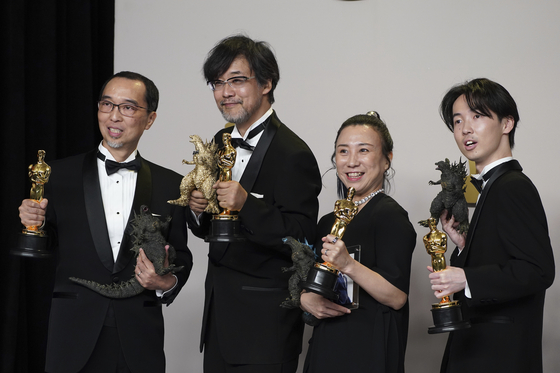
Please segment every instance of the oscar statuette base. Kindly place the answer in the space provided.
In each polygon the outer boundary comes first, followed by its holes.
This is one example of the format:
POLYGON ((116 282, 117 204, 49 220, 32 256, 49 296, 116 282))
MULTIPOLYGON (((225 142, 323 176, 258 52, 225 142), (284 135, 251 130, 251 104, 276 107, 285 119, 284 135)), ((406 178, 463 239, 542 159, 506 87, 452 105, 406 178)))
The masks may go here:
POLYGON ((431 334, 444 333, 468 328, 472 325, 467 321, 463 321, 462 316, 461 309, 458 301, 449 301, 451 302, 433 304, 431 310, 434 322, 434 326, 428 328, 428 333, 431 334))
POLYGON ((309 269, 306 280, 300 285, 304 289, 316 293, 332 301, 338 301, 339 295, 335 290, 339 272, 338 270, 323 263, 315 263, 314 266, 309 269))
POLYGON ((211 230, 209 235, 205 237, 205 242, 239 242, 246 241, 246 239, 241 232, 240 220, 239 220, 237 215, 214 215, 211 221, 211 230))
POLYGON ((47 248, 48 239, 46 235, 42 234, 36 234, 29 232, 20 233, 18 239, 18 247, 11 249, 10 253, 13 255, 34 258, 46 258, 52 256, 52 254, 47 248))

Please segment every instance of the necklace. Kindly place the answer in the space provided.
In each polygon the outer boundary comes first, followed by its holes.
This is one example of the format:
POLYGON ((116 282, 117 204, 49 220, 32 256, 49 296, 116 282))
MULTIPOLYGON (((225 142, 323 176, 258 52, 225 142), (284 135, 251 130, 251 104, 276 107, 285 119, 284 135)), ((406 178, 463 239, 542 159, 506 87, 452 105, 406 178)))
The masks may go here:
POLYGON ((358 201, 355 201, 354 203, 356 207, 365 203, 376 195, 385 191, 384 190, 383 188, 380 189, 373 192, 369 195, 365 197, 358 201))

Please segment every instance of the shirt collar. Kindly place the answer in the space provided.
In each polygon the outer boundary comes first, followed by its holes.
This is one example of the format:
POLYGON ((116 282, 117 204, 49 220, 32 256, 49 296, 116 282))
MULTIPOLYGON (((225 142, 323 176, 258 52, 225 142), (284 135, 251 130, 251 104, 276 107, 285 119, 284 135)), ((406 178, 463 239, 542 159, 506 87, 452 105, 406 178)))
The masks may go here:
MULTIPOLYGON (((510 155, 509 157, 505 157, 491 163, 484 167, 480 174, 471 174, 471 177, 478 180, 483 180, 483 176, 491 170, 499 165, 510 161, 514 159, 510 155)), ((483 186, 486 182, 485 180, 483 186)))

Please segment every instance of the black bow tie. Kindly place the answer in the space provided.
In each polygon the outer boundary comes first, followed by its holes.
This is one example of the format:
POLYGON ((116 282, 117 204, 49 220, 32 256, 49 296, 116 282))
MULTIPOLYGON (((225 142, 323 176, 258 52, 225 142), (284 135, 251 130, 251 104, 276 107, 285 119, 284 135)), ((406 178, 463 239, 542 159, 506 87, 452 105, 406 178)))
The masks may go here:
MULTIPOLYGON (((236 148, 240 147, 247 150, 252 151, 253 151, 255 147, 248 144, 246 140, 244 140, 241 138, 232 138, 230 142, 233 147, 236 148)), ((253 138, 265 129, 267 121, 265 121, 256 127, 248 134, 247 139, 251 139, 253 138)))
POLYGON ((496 167, 493 168, 483 175, 481 179, 476 179, 471 176, 471 183, 477 190, 480 194, 482 191, 482 187, 484 182, 489 180, 492 175, 496 169, 496 167))
POLYGON ((482 192, 482 188, 483 180, 475 179, 472 175, 470 181, 471 183, 480 194, 482 192))
POLYGON ((241 138, 231 138, 230 142, 231 144, 234 148, 238 148, 240 147, 247 150, 252 151, 254 150, 254 146, 252 146, 246 142, 246 141, 241 138))
POLYGON ((107 175, 111 175, 116 172, 120 169, 125 168, 134 171, 138 172, 141 167, 141 161, 137 156, 133 161, 120 163, 112 160, 107 160, 105 156, 102 153, 98 152, 97 155, 98 158, 105 162, 105 166, 107 175))

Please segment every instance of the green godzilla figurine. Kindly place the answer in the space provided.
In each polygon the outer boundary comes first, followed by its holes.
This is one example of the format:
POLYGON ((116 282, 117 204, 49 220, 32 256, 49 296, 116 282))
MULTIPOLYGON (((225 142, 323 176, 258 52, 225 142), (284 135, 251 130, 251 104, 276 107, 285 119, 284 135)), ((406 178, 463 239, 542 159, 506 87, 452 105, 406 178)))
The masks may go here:
MULTIPOLYGON (((137 258, 139 253, 139 249, 142 248, 149 260, 153 263, 155 271, 159 275, 164 275, 170 272, 174 273, 180 271, 183 267, 176 267, 173 263, 176 257, 175 250, 170 244, 167 243, 162 233, 168 228, 171 218, 170 216, 164 221, 153 215, 147 206, 142 205, 140 209, 140 214, 136 214, 132 222, 133 229, 131 234, 133 245, 131 249, 137 258), (166 254, 165 245, 169 245, 168 252, 168 258, 169 266, 164 268, 166 254)), ((139 294, 145 290, 134 277, 125 282, 107 285, 88 280, 70 277, 70 280, 86 287, 104 296, 111 298, 128 298, 139 294)))
MULTIPOLYGON (((442 189, 433 200, 430 209, 431 217, 438 221, 444 209, 450 214, 454 216, 456 222, 459 222, 457 229, 459 233, 466 233, 469 227, 468 216, 468 208, 464 193, 466 188, 465 184, 465 180, 467 176, 467 172, 465 166, 467 161, 461 162, 462 161, 451 163, 446 157, 445 161, 440 161, 436 163, 436 169, 442 173, 439 181, 429 181, 429 185, 441 185, 442 189)), ((419 224, 425 227, 429 227, 428 220, 420 220, 419 224)))
POLYGON ((281 307, 288 308, 288 309, 297 308, 300 306, 300 294, 302 290, 299 285, 300 282, 307 280, 307 273, 315 261, 315 254, 307 243, 302 243, 290 236, 288 236, 282 240, 285 244, 289 245, 292 250, 292 257, 293 265, 290 267, 283 267, 281 272, 294 272, 289 279, 289 286, 290 298, 289 298, 282 302, 281 307))

